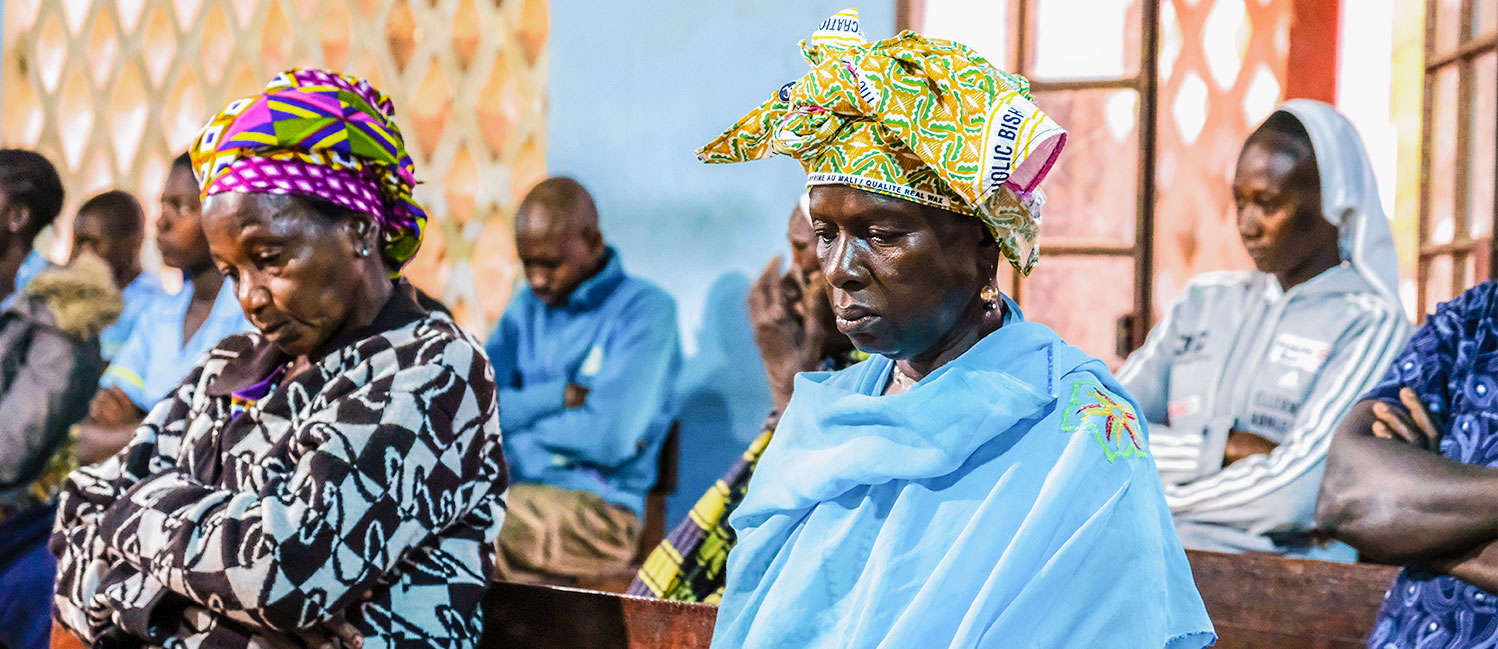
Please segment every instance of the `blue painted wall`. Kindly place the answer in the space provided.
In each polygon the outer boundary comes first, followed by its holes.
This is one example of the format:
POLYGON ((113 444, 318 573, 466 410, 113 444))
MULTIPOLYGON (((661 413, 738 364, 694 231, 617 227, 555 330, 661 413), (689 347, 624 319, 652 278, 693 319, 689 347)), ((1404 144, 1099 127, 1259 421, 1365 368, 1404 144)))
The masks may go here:
MULTIPOLYGON (((596 197, 606 239, 619 250, 627 270, 661 285, 677 299, 687 360, 677 388, 682 402, 683 445, 680 488, 670 507, 671 524, 683 517, 697 497, 734 461, 755 435, 772 401, 747 322, 746 288, 773 255, 788 252, 783 228, 805 180, 798 163, 787 158, 733 165, 703 165, 693 153, 784 84, 807 71, 797 45, 824 18, 850 5, 851 0, 662 0, 631 2, 552 0, 547 164, 550 173, 578 178, 596 197)), ((860 3, 865 33, 875 40, 894 34, 894 0, 860 3)))

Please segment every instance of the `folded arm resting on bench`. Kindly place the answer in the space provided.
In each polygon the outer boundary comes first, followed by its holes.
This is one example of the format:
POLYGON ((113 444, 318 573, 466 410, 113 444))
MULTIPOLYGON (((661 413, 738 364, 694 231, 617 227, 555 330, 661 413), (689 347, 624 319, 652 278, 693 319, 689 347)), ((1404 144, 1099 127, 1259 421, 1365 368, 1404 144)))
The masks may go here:
POLYGON ((1498 469, 1457 462, 1405 442, 1379 438, 1372 433, 1375 400, 1362 400, 1352 409, 1333 440, 1316 510, 1318 527, 1373 558, 1402 563, 1420 563, 1492 590, 1498 561, 1498 525, 1498 469))

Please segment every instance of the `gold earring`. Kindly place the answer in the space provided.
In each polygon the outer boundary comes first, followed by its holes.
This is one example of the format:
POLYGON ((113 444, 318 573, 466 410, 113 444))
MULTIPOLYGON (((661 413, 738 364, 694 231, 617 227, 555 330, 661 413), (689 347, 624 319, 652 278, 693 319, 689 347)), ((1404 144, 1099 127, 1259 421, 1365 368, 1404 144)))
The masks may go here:
POLYGON ((999 290, 991 283, 984 286, 980 291, 980 297, 985 303, 988 309, 995 309, 1000 296, 999 290))

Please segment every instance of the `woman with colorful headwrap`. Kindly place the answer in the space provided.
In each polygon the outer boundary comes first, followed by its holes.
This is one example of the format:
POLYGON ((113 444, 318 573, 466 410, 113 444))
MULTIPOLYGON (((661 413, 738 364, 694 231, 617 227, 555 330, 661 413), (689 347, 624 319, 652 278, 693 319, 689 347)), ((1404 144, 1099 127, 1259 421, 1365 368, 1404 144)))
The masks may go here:
POLYGON ((205 127, 190 151, 205 199, 203 225, 216 266, 236 284, 236 297, 258 332, 228 337, 205 356, 169 398, 154 407, 125 450, 101 464, 74 472, 65 488, 52 544, 60 562, 56 616, 69 630, 99 646, 249 647, 253 646, 474 647, 480 635, 479 605, 489 579, 506 483, 492 373, 479 344, 444 315, 424 310, 399 272, 419 247, 427 216, 410 196, 415 177, 388 99, 361 79, 319 70, 289 70, 272 81, 261 94, 232 103, 205 127))
POLYGON ((810 214, 839 329, 872 359, 838 372, 799 375, 789 405, 730 522, 736 531, 713 647, 1206 647, 1216 639, 1169 518, 1135 405, 1101 362, 1060 340, 1048 327, 1030 322, 992 285, 1001 256, 1024 275, 1034 265, 1041 181, 1064 145, 1064 131, 1030 102, 1026 80, 997 70, 965 46, 908 33, 866 44, 852 9, 826 20, 802 50, 813 68, 699 152, 707 162, 737 162, 782 153, 799 159, 808 173, 810 214))

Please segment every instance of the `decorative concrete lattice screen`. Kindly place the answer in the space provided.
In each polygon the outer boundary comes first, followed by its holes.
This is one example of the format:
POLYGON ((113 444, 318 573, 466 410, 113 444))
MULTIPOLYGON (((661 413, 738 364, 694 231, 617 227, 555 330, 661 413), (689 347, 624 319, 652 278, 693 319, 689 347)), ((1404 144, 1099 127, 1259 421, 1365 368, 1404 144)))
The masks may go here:
POLYGON ((1286 77, 1293 3, 1289 0, 1164 0, 1161 7, 1161 41, 1155 242, 1154 295, 1157 313, 1164 313, 1191 275, 1224 268, 1253 268, 1237 232, 1235 211, 1230 190, 1237 157, 1246 136, 1281 102, 1286 77))
POLYGON ((290 66, 323 66, 363 76, 391 96, 422 181, 416 195, 434 216, 424 247, 408 271, 415 283, 449 303, 460 322, 480 332, 497 317, 508 298, 517 272, 511 229, 513 210, 525 191, 544 176, 546 47, 549 26, 546 0, 115 0, 7 0, 4 4, 3 72, 0 76, 0 145, 34 148, 58 163, 69 195, 68 206, 48 249, 56 258, 65 253, 67 224, 75 207, 91 194, 117 187, 140 194, 154 221, 156 199, 173 156, 185 149, 210 114, 233 99, 257 92, 275 73, 290 66))

